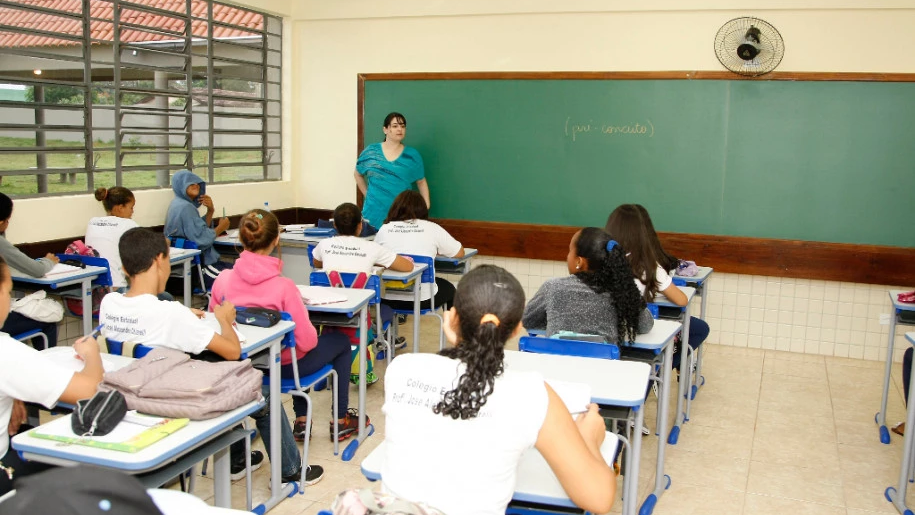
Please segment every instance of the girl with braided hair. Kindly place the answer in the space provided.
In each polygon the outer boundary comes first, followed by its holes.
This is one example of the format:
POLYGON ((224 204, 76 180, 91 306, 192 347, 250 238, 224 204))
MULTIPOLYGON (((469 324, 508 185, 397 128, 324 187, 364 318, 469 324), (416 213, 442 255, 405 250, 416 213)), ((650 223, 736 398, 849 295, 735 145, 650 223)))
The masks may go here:
POLYGON ((523 325, 529 329, 543 329, 549 337, 562 331, 601 336, 608 343, 624 343, 633 341, 636 335, 650 331, 653 325, 653 319, 634 282, 632 273, 624 251, 608 234, 599 228, 588 227, 579 231, 572 237, 567 258, 569 276, 551 279, 545 282, 531 300, 524 312, 523 325))
POLYGON ((385 490, 410 501, 423 502, 450 515, 476 514, 503 515, 514 490, 518 464, 524 452, 533 446, 542 454, 572 501, 587 512, 608 513, 615 497, 616 477, 599 453, 605 429, 595 404, 577 419, 573 419, 564 403, 537 372, 504 371, 504 342, 520 334, 525 292, 516 279, 502 268, 483 264, 464 276, 458 285, 452 309, 445 313, 445 334, 453 346, 436 354, 412 354, 400 356, 390 364, 385 376, 385 429, 386 455, 381 475, 385 490))

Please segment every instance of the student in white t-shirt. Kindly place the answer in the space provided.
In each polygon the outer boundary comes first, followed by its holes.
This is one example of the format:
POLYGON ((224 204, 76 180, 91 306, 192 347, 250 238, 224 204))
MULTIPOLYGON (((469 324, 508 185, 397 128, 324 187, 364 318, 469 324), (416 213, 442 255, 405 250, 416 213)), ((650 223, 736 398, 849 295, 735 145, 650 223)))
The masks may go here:
MULTIPOLYGON (((9 438, 28 428, 23 426, 27 418, 26 409, 22 401, 39 403, 49 408, 53 407, 58 401, 74 404, 79 400, 91 397, 102 379, 103 371, 98 345, 93 337, 84 337, 73 344, 74 359, 80 358, 86 363, 82 371, 75 372, 54 362, 49 357, 4 333, 0 334, 0 416, 0 496, 12 490, 16 480, 26 475, 46 469, 47 465, 21 460, 16 452, 10 449, 9 438)), ((10 313, 10 294, 12 287, 10 272, 4 260, 0 257, 0 326, 10 313)))
POLYGON ((337 236, 322 240, 313 250, 314 267, 331 271, 371 273, 373 266, 379 266, 405 272, 413 270, 413 262, 374 242, 357 236, 362 230, 362 216, 357 206, 351 203, 345 203, 338 206, 333 212, 333 221, 337 236))
POLYGON ((454 346, 436 354, 406 354, 395 359, 386 371, 384 404, 386 455, 382 469, 383 488, 399 497, 428 504, 450 515, 478 514, 503 515, 514 491, 518 464, 524 452, 534 446, 541 453, 574 503, 592 513, 609 513, 615 496, 616 477, 599 452, 606 428, 594 404, 581 416, 574 420, 563 402, 538 372, 503 371, 504 344, 522 330, 520 323, 524 307, 524 290, 513 276, 499 267, 484 264, 464 276, 458 285, 453 308, 445 313, 445 333, 454 346))
MULTIPOLYGON (((125 274, 129 280, 130 287, 126 294, 111 292, 103 298, 100 308, 100 322, 105 324, 102 331, 105 338, 117 341, 171 348, 195 355, 208 350, 227 360, 238 360, 241 355, 241 346, 233 326, 236 314, 235 307, 229 302, 223 302, 213 310, 220 327, 219 332, 202 319, 203 311, 190 309, 178 302, 159 300, 156 296, 163 291, 170 273, 169 246, 164 235, 140 227, 127 230, 119 240, 119 250, 125 274)), ((232 477, 237 480, 245 473, 244 443, 230 447, 232 477)), ((266 408, 252 415, 259 427, 269 427, 269 410, 266 408)), ((252 470, 259 468, 264 460, 261 451, 251 451, 252 470)), ((295 445, 287 419, 288 440, 295 445)), ((269 450, 268 435, 260 430, 269 450)))
MULTIPOLYGON (((395 198, 384 224, 375 236, 375 242, 397 253, 423 256, 433 258, 437 256, 460 257, 464 255, 464 247, 444 229, 437 224, 428 220, 429 213, 425 200, 418 191, 408 190, 401 193, 395 198)), ((449 309, 455 293, 454 285, 442 278, 436 277, 435 284, 423 284, 421 290, 422 309, 430 309, 428 300, 434 296, 434 306, 449 309)), ((413 293, 388 291, 385 296, 385 303, 395 309, 406 310, 413 310, 413 293)))
POLYGON ((122 269, 118 245, 121 236, 128 230, 139 225, 132 220, 135 203, 135 197, 129 189, 119 186, 109 188, 98 188, 95 192, 95 198, 102 203, 107 215, 90 219, 85 236, 85 243, 98 251, 100 257, 108 260, 114 290, 126 287, 127 282, 122 269))

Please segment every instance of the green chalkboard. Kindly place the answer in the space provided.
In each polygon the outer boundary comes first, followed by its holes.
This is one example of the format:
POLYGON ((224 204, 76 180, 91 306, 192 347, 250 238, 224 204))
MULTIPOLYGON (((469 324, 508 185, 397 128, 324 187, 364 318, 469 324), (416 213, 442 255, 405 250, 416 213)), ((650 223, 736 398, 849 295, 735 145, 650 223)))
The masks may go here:
POLYGON ((424 160, 433 200, 432 216, 453 219, 602 227, 611 209, 624 202, 645 204, 660 231, 915 247, 915 83, 676 80, 390 80, 365 82, 364 112, 365 144, 382 140, 382 120, 389 111, 403 112, 409 121, 406 143, 418 149, 424 160))

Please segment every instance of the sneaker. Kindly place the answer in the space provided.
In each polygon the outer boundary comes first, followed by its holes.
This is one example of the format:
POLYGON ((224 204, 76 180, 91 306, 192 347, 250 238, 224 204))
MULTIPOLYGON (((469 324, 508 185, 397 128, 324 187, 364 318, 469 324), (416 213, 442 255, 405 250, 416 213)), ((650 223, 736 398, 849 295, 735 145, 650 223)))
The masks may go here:
MULTIPOLYGON (((649 428, 643 424, 641 431, 642 431, 642 435, 649 436, 650 432, 649 428)), ((630 428, 634 429, 635 425, 635 421, 630 421, 630 428)))
MULTIPOLYGON (((378 382, 379 378, 374 372, 366 372, 366 385, 368 386, 378 382)), ((350 382, 355 385, 359 385, 359 378, 360 378, 359 374, 351 374, 350 378, 350 382)))
MULTIPOLYGON (((322 480, 324 476, 324 468, 318 465, 309 465, 306 470, 305 477, 304 486, 310 486, 322 480)), ((282 477, 282 483, 297 482, 301 481, 301 471, 298 471, 293 474, 282 477)))
POLYGON ((402 325, 406 324, 407 320, 407 315, 403 314, 397 314, 396 316, 398 325, 402 325))
POLYGON ((400 336, 396 338, 394 346, 396 350, 404 349, 406 347, 407 343, 404 336, 400 336))
MULTIPOLYGON (((349 408, 345 414, 343 422, 338 424, 339 434, 338 441, 343 441, 358 433, 358 411, 354 408, 349 408)), ((333 440, 333 421, 329 421, 331 442, 333 440)), ((366 414, 365 419, 365 425, 367 428, 371 421, 366 414)))
MULTIPOLYGON (((308 421, 295 421, 293 428, 293 435, 295 440, 299 442, 303 442, 305 437, 308 421)), ((311 436, 311 433, 308 434, 311 436)))
MULTIPOLYGON (((239 461, 231 463, 231 480, 237 480, 245 477, 246 467, 243 459, 239 461)), ((251 452, 251 465, 250 469, 253 473, 262 466, 264 459, 264 454, 260 451, 255 450, 251 452)))

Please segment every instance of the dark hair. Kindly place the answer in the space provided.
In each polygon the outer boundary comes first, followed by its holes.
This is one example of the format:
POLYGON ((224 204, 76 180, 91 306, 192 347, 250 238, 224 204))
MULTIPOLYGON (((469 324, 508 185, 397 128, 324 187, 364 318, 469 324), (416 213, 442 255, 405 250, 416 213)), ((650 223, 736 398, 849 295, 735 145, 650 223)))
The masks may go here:
POLYGON ((118 248, 124 272, 129 278, 149 269, 159 255, 169 256, 169 245, 163 234, 154 232, 145 228, 137 227, 128 230, 121 237, 118 244, 118 248))
POLYGON ((658 292, 657 277, 657 269, 658 265, 667 266, 668 260, 672 258, 663 252, 650 219, 645 208, 634 204, 625 204, 617 207, 609 216, 605 228, 612 238, 626 249, 632 272, 645 286, 642 298, 647 302, 652 302, 658 292))
POLYGON ((605 231, 595 227, 588 227, 581 230, 575 246, 577 255, 587 260, 589 270, 576 273, 576 277, 598 294, 609 293, 617 314, 617 332, 621 342, 630 342, 635 340, 640 315, 647 305, 642 298, 634 281, 633 274, 623 248, 617 243, 611 251, 606 250, 611 238, 605 231))
POLYGON ((407 122, 405 117, 403 114, 396 112, 391 112, 384 118, 383 127, 387 128, 390 126, 391 122, 395 120, 399 122, 406 127, 407 122))
POLYGON ((399 221, 418 220, 428 220, 428 208, 424 199, 420 193, 414 190, 405 190, 398 195, 394 200, 388 213, 387 218, 384 223, 399 221))
POLYGON ((481 265, 464 276, 458 284, 453 304, 458 316, 460 341, 457 346, 440 351, 441 355, 461 361, 465 366, 464 373, 460 377, 455 388, 443 394, 442 400, 434 406, 433 412, 454 419, 467 419, 476 417, 492 392, 495 378, 503 373, 504 346, 520 322, 523 314, 525 297, 523 289, 515 277, 502 268, 491 265, 481 265), (481 324, 481 318, 488 314, 494 315, 499 319, 499 324, 489 321, 481 324))
POLYGON ((362 215, 359 209, 355 204, 349 203, 344 203, 336 207, 333 213, 333 223, 336 230, 339 235, 350 236, 355 236, 359 225, 362 220, 362 215))
POLYGON ((239 239, 246 250, 255 251, 267 248, 274 242, 279 234, 279 224, 275 215, 271 212, 260 209, 255 209, 246 213, 242 218, 239 225, 239 239))
POLYGON ((10 218, 12 214, 13 206, 13 202, 5 193, 0 193, 0 221, 4 221, 10 218))
POLYGON ((97 188, 94 193, 95 199, 102 202, 105 210, 110 213, 115 206, 126 205, 131 201, 135 201, 134 195, 127 187, 116 186, 111 188, 97 188))

